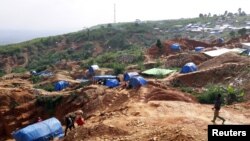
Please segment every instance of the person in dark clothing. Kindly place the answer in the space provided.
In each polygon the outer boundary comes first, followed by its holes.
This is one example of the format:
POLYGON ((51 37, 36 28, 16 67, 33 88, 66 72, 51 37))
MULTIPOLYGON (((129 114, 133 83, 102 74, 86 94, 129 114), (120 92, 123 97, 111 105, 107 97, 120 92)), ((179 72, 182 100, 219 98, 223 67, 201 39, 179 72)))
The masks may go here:
POLYGON ((65 133, 65 137, 67 134, 67 130, 69 129, 72 130, 70 129, 75 128, 74 123, 75 117, 71 115, 67 115, 65 118, 66 126, 65 133))
POLYGON ((218 95, 215 101, 214 107, 212 108, 214 111, 214 117, 212 121, 214 124, 217 117, 223 121, 222 124, 224 124, 225 120, 225 119, 220 116, 219 117, 219 112, 221 108, 221 94, 218 94, 218 95))

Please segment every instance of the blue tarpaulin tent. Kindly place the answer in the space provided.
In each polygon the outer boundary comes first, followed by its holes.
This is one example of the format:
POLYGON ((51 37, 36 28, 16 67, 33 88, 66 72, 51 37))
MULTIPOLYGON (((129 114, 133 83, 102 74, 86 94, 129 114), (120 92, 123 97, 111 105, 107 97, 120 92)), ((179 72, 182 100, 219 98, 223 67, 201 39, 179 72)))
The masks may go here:
POLYGON ((55 85, 55 89, 56 91, 60 91, 69 86, 69 82, 65 81, 58 81, 55 85))
POLYGON ((190 63, 186 63, 182 68, 181 73, 187 73, 195 71, 197 71, 197 66, 192 62, 188 62, 190 63))
POLYGON ((129 81, 130 79, 131 78, 137 76, 138 76, 140 75, 136 72, 128 72, 124 74, 124 81, 129 81))
POLYGON ((129 81, 129 87, 135 88, 146 85, 147 83, 147 82, 143 77, 139 76, 134 76, 136 77, 132 77, 129 81))
POLYGON ((172 51, 180 51, 181 50, 181 46, 177 43, 175 43, 170 46, 170 47, 172 51))
POLYGON ((95 74, 95 70, 98 70, 99 68, 99 66, 97 65, 92 65, 87 69, 89 70, 89 74, 94 75, 95 74))
POLYGON ((202 47, 198 46, 200 47, 195 47, 195 52, 199 52, 203 50, 205 48, 203 47, 202 47))
POLYGON ((105 85, 109 87, 109 88, 113 88, 114 87, 119 86, 119 81, 116 79, 107 79, 105 83, 105 85))
POLYGON ((101 81, 108 79, 115 79, 118 77, 111 75, 98 75, 100 76, 94 76, 93 79, 95 81, 103 80, 101 81))
POLYGON ((250 56, 250 49, 248 49, 246 50, 241 54, 244 54, 250 56))
POLYGON ((18 141, 47 141, 55 137, 63 137, 64 135, 63 129, 61 124, 55 117, 49 119, 33 124, 28 126, 17 131, 12 134, 15 140, 18 141))

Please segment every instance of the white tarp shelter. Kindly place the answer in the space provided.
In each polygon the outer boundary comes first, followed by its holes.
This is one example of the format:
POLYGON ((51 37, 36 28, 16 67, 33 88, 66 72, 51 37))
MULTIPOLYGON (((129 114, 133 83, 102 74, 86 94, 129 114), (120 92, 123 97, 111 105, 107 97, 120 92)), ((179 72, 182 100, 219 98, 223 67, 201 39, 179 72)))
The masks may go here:
POLYGON ((250 43, 240 43, 242 44, 242 48, 246 49, 250 49, 250 43))
POLYGON ((218 48, 218 49, 210 51, 204 52, 204 54, 209 55, 207 56, 214 57, 219 56, 225 53, 231 52, 235 52, 240 54, 241 53, 245 51, 247 49, 237 48, 230 49, 224 48, 218 48))

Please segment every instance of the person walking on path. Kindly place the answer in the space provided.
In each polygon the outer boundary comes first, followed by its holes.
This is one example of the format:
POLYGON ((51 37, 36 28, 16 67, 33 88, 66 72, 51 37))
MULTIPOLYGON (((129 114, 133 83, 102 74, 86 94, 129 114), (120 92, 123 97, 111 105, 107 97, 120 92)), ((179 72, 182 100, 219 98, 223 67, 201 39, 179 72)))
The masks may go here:
POLYGON ((221 94, 218 94, 218 95, 215 101, 214 107, 211 109, 214 110, 214 117, 212 121, 214 124, 215 122, 217 117, 222 120, 222 124, 224 124, 225 120, 223 117, 219 116, 219 112, 221 108, 221 94))
POLYGON ((73 116, 71 115, 67 115, 65 118, 66 125, 65 132, 65 137, 67 134, 67 130, 69 129, 72 130, 70 129, 75 128, 74 124, 74 120, 75 120, 73 116))

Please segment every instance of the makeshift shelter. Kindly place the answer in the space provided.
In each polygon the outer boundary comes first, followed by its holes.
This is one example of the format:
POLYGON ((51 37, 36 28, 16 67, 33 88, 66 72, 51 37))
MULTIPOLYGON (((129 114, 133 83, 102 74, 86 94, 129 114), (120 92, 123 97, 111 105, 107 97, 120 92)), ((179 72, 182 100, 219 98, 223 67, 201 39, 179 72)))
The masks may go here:
POLYGON ((157 68, 153 68, 142 72, 142 74, 151 75, 155 76, 162 75, 167 75, 171 73, 175 72, 175 70, 165 69, 157 68))
POLYGON ((88 71, 90 75, 94 75, 96 70, 99 70, 99 66, 97 65, 92 65, 87 69, 90 71, 88 71))
POLYGON ((182 68, 180 73, 187 73, 197 71, 197 66, 192 62, 188 62, 190 63, 186 63, 182 68))
POLYGON ((211 57, 214 57, 219 56, 225 53, 231 52, 240 53, 244 52, 246 49, 238 48, 229 49, 227 48, 218 48, 218 49, 210 51, 207 51, 203 53, 211 57))
POLYGON ((55 89, 56 91, 60 91, 64 89, 69 86, 69 82, 65 81, 58 81, 55 85, 55 89))
POLYGON ((124 74, 124 81, 129 81, 132 77, 139 76, 139 73, 135 72, 128 72, 124 74))
POLYGON ((97 76, 94 76, 93 79, 95 81, 103 81, 107 79, 116 79, 117 77, 118 76, 110 75, 101 75, 97 76))
POLYGON ((105 82, 105 86, 109 86, 107 87, 112 88, 120 85, 119 81, 116 79, 107 79, 105 82))
POLYGON ((143 77, 139 76, 134 76, 136 77, 132 77, 129 81, 129 87, 136 88, 141 87, 139 86, 143 86, 147 84, 147 79, 146 81, 143 77))
POLYGON ((250 56, 250 49, 248 49, 243 52, 241 53, 248 56, 250 56))
POLYGON ((38 75, 41 76, 46 77, 53 76, 53 73, 48 71, 41 71, 43 72, 39 72, 38 75))
POLYGON ((170 47, 172 51, 181 51, 181 46, 177 43, 175 43, 170 46, 170 47))
POLYGON ((202 47, 198 46, 200 47, 195 47, 195 52, 200 52, 205 49, 203 48, 205 47, 202 47))
POLYGON ((223 38, 219 38, 218 40, 217 38, 218 43, 224 43, 224 39, 223 38))
POLYGON ((49 71, 44 71, 38 72, 34 70, 29 72, 31 73, 31 74, 35 76, 39 76, 46 77, 53 76, 53 73, 49 71))
POLYGON ((12 134, 15 140, 18 141, 47 141, 56 137, 61 138, 65 135, 64 134, 62 126, 60 122, 60 121, 53 117, 53 118, 48 119, 34 124, 28 126, 17 131, 12 134))
POLYGON ((250 43, 241 43, 242 47, 242 48, 250 50, 250 43))

